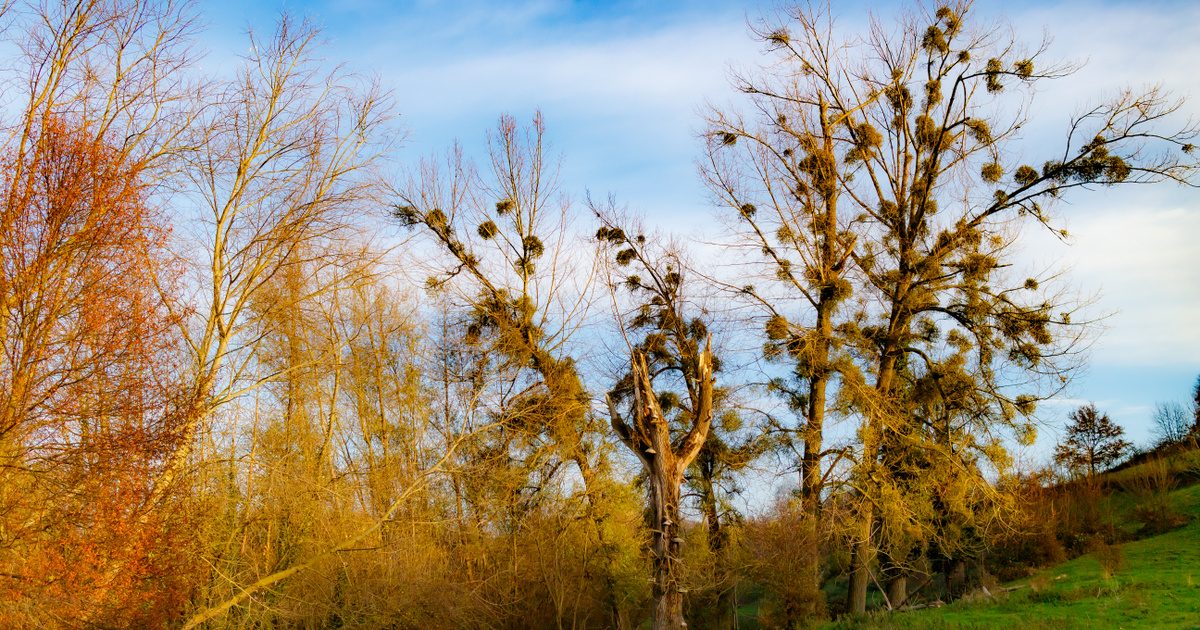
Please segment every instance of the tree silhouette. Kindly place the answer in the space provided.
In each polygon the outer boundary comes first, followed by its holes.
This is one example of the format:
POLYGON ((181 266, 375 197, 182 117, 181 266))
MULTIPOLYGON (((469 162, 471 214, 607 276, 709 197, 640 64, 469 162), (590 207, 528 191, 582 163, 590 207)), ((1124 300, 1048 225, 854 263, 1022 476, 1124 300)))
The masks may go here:
POLYGON ((1186 440, 1193 430, 1193 422, 1189 409, 1179 402, 1161 402, 1156 404, 1152 417, 1154 424, 1153 431, 1156 440, 1155 445, 1164 445, 1178 443, 1186 440))
POLYGON ((1194 432, 1200 432, 1200 375, 1198 375, 1193 390, 1193 407, 1194 423, 1192 431, 1194 432))

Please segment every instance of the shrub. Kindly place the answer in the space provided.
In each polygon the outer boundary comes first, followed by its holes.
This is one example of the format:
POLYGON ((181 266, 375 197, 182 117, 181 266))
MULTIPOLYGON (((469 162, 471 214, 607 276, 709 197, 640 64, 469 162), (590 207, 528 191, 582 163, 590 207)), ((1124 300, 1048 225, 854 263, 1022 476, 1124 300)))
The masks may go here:
POLYGON ((1146 462, 1137 472, 1123 480, 1122 485, 1127 492, 1134 497, 1136 503, 1132 515, 1141 525, 1138 532, 1140 536, 1156 535, 1180 527, 1188 522, 1188 518, 1174 509, 1169 498, 1169 493, 1176 485, 1176 480, 1169 462, 1160 458, 1146 462))
POLYGON ((1107 579, 1112 577, 1123 567, 1123 555, 1119 546, 1110 544, 1102 538, 1098 537, 1092 540, 1089 544, 1089 553, 1096 559, 1100 566, 1103 578, 1107 579))
POLYGON ((796 627, 825 618, 827 614, 819 574, 808 575, 796 572, 796 567, 804 566, 803 557, 822 557, 821 534, 810 519, 796 506, 788 502, 781 502, 776 508, 774 518, 750 520, 746 525, 741 549, 743 562, 751 579, 763 587, 765 593, 759 613, 759 622, 768 627, 796 627))
POLYGON ((999 529, 991 539, 987 557, 987 569, 993 572, 1000 581, 1007 581, 1027 576, 1037 567, 1060 562, 1068 558, 1066 550, 1058 537, 1062 508, 1058 505, 1061 492, 1058 488, 1048 486, 1053 478, 1047 471, 1041 471, 1009 481, 1017 509, 1015 527, 999 529))
POLYGON ((1059 508, 1058 537, 1070 557, 1086 553, 1092 540, 1098 538, 1109 544, 1120 541, 1123 537, 1122 532, 1117 528, 1111 511, 1105 508, 1104 503, 1106 496, 1103 486, 1099 483, 1081 482, 1063 486, 1055 502, 1059 508))

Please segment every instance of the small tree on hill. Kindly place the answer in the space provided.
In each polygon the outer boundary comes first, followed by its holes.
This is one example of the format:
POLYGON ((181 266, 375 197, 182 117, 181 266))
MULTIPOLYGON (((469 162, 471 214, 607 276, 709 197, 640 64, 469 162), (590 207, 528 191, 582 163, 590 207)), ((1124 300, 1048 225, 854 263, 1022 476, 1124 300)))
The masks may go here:
POLYGON ((1191 411, 1184 405, 1178 402, 1156 403, 1152 418, 1154 423, 1153 432, 1155 436, 1155 445, 1161 445, 1180 443, 1187 439, 1193 430, 1193 420, 1191 411))
POLYGON ((1098 411, 1094 404, 1088 404, 1077 409, 1070 415, 1071 423, 1067 428, 1065 439, 1057 445, 1055 452, 1055 462, 1074 471, 1085 469, 1089 479, 1094 478, 1096 469, 1105 467, 1117 461, 1132 444, 1123 438, 1125 431, 1105 414, 1098 411))

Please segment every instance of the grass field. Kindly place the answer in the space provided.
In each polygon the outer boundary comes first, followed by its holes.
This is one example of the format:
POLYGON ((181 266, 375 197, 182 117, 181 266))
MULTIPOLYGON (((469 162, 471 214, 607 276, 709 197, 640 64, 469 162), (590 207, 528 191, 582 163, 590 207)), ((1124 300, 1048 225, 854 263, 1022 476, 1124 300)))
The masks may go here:
MULTIPOLYGON (((891 614, 881 613, 863 620, 834 622, 826 628, 944 628, 949 629, 1020 628, 1076 628, 1092 630, 1146 628, 1200 628, 1200 518, 1200 485, 1191 485, 1168 494, 1175 509, 1194 518, 1190 524, 1167 533, 1119 545, 1121 560, 1119 568, 1107 578, 1098 559, 1090 554, 1042 570, 1028 578, 1007 584, 990 597, 978 594, 946 606, 891 614)), ((1130 496, 1118 492, 1109 501, 1119 520, 1133 506, 1130 496)))

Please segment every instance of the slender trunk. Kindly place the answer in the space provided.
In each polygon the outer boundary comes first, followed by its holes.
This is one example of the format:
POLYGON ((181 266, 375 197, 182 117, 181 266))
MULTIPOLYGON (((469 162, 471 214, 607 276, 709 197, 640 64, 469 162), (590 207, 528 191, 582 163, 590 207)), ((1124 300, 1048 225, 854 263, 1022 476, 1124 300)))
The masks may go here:
MULTIPOLYGON (((799 583, 799 592, 807 594, 802 601, 795 602, 810 616, 824 616, 824 604, 821 592, 821 580, 822 566, 819 546, 823 476, 821 457, 828 376, 827 371, 821 370, 811 383, 806 426, 804 432, 804 448, 801 465, 801 506, 804 516, 804 526, 808 531, 799 534, 810 543, 807 553, 801 554, 796 579, 799 583)), ((818 306, 818 329, 822 333, 818 342, 818 356, 824 360, 829 350, 828 334, 831 327, 828 311, 823 304, 818 306)))
POLYGON ((908 596, 907 589, 907 573, 902 569, 898 569, 899 572, 890 579, 887 586, 887 593, 888 601, 893 609, 897 609, 904 604, 908 596))
POLYGON ((715 559, 714 582, 718 590, 715 603, 714 616, 710 625, 715 628, 734 628, 735 601, 732 582, 725 555, 727 547, 727 534, 721 523, 714 481, 715 469, 714 455, 710 449, 701 452, 700 461, 702 492, 701 508, 707 527, 707 537, 709 548, 715 559))
MULTIPOLYGON (((820 532, 820 511, 823 476, 821 457, 823 446, 823 431, 830 367, 830 356, 833 332, 832 315, 837 303, 835 284, 841 273, 838 253, 837 188, 826 186, 822 192, 822 203, 824 211, 820 218, 820 276, 822 280, 816 307, 816 324, 817 338, 811 362, 810 386, 801 469, 801 502, 807 526, 813 534, 811 552, 803 555, 797 578, 807 583, 802 590, 816 597, 820 597, 821 575, 820 553, 817 545, 820 532)), ((825 153, 834 154, 834 137, 828 114, 828 106, 822 96, 819 106, 825 153)), ((824 603, 813 601, 810 611, 817 614, 824 603)))
MULTIPOLYGON (((804 448, 802 464, 802 499, 804 510, 815 520, 819 512, 822 479, 821 456, 823 445, 823 425, 825 413, 832 335, 832 316, 837 300, 835 283, 841 273, 837 261, 836 245, 838 241, 837 224, 837 195, 835 187, 827 187, 822 194, 823 212, 820 217, 820 270, 821 286, 816 307, 816 326, 817 338, 810 362, 810 389, 804 436, 804 448)), ((831 155, 834 151, 833 131, 828 120, 827 105, 822 97, 820 104, 820 112, 825 151, 831 155)))
MULTIPOLYGON (((821 452, 823 448, 823 426, 829 373, 822 367, 812 381, 804 437, 804 448, 801 465, 802 484, 801 489, 801 504, 807 523, 816 535, 819 531, 823 471, 821 465, 821 452)), ((831 332, 831 318, 826 305, 821 303, 818 307, 817 329, 821 331, 816 350, 820 361, 826 361, 829 351, 829 336, 831 332)), ((814 588, 820 590, 820 557, 814 548, 814 553, 803 555, 799 576, 802 580, 811 580, 814 588)))
POLYGON ((825 408, 827 377, 822 377, 813 380, 809 404, 808 418, 804 432, 804 448, 801 465, 802 486, 801 491, 801 500, 805 513, 815 518, 819 515, 823 473, 820 463, 820 454, 823 447, 823 424, 825 408))
MULTIPOLYGON (((850 583, 848 593, 848 610, 850 614, 860 615, 865 613, 870 567, 874 554, 872 536, 876 514, 870 497, 863 497, 856 530, 857 535, 852 548, 850 583)), ((867 417, 865 429, 862 436, 863 442, 862 460, 859 465, 860 477, 864 486, 868 486, 876 464, 877 454, 880 448, 882 431, 881 420, 875 413, 867 417)), ((881 357, 879 374, 875 390, 883 397, 890 390, 895 368, 895 357, 886 353, 881 357)))

